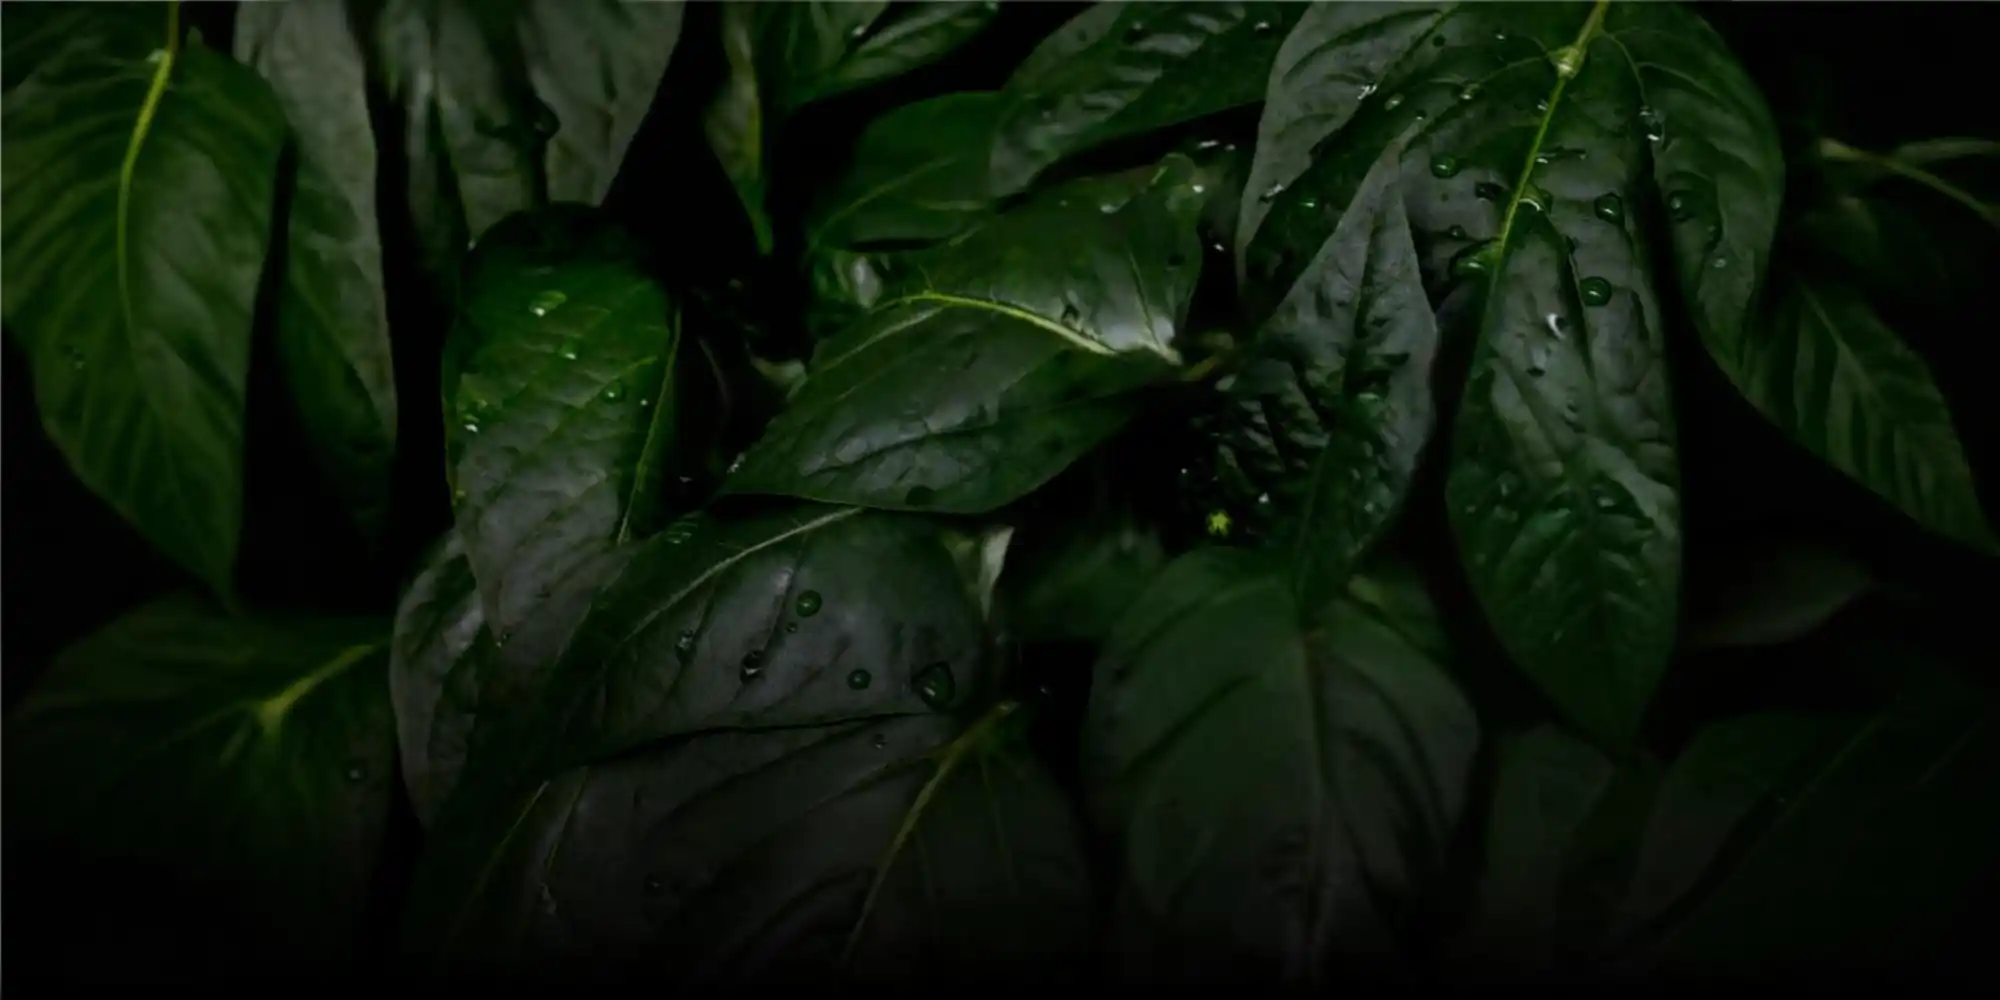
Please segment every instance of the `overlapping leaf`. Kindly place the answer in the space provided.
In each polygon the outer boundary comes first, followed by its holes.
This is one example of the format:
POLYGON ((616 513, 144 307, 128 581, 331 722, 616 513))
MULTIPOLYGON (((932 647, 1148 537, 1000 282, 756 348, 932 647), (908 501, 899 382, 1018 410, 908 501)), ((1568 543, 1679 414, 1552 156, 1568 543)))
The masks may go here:
POLYGON ((724 6, 720 14, 723 51, 729 67, 728 78, 703 115, 708 141, 742 201, 762 251, 769 253, 774 238, 764 196, 771 182, 766 161, 776 131, 794 110, 809 103, 893 77, 936 61, 976 35, 998 11, 998 3, 950 1, 898 3, 870 2, 737 3, 724 6))
POLYGON ((366 54, 351 28, 345 6, 333 0, 306 0, 283 4, 252 4, 239 7, 234 41, 237 57, 270 81, 290 123, 297 157, 283 251, 286 287, 277 322, 277 342, 293 400, 326 474, 367 536, 378 537, 385 530, 396 444, 397 410, 377 211, 377 155, 367 98, 366 54))
POLYGON ((606 554, 620 543, 643 537, 658 516, 676 450, 678 321, 674 303, 644 270, 633 243, 591 212, 565 208, 518 216, 490 235, 467 265, 462 309, 450 342, 446 377, 447 447, 459 533, 484 599, 486 623, 503 645, 521 628, 550 618, 545 602, 579 587, 581 579, 602 579, 606 554))
POLYGON ((1172 343, 1201 268, 1195 224, 1203 187, 1190 162, 1174 157, 1158 169, 1078 182, 906 262, 908 277, 868 319, 821 346, 809 377, 724 484, 731 492, 775 494, 893 509, 973 513, 994 509, 1035 489, 1122 427, 1137 405, 1132 392, 1157 378, 1178 355, 1172 343))
POLYGON ((484 850, 433 857, 411 926, 421 946, 446 968, 527 969, 584 980, 655 981, 705 985, 842 981, 902 985, 931 982, 1050 980, 1075 969, 1089 931, 1091 902, 1076 824, 1056 786, 996 723, 1012 708, 1005 704, 969 729, 943 715, 853 721, 830 726, 702 735, 609 762, 563 772, 510 803, 517 816, 490 816, 484 850))
POLYGON ((1238 239, 1253 308, 1261 315, 1320 246, 1384 152, 1403 139, 1407 201, 1430 283, 1450 322, 1472 327, 1479 340, 1455 438, 1447 502, 1474 586, 1507 650, 1572 719, 1601 739, 1620 741, 1631 735, 1663 670, 1676 618, 1680 543, 1677 463, 1657 287, 1676 288, 1705 339, 1740 340, 1771 247, 1784 164, 1762 98, 1716 37, 1693 14, 1672 5, 1323 4, 1309 10, 1277 59, 1238 239), (1655 205, 1665 206, 1674 278, 1657 277, 1647 255, 1655 205))
POLYGON ((1398 160, 1389 155, 1378 162, 1333 232, 1269 320, 1255 333, 1238 368, 1220 383, 1215 472, 1224 495, 1245 522, 1279 521, 1278 544, 1292 553, 1296 586, 1309 604, 1335 595, 1365 550, 1383 533, 1406 500, 1435 420, 1429 375, 1439 342, 1402 199, 1398 160))
POLYGON ((1479 729, 1470 707, 1428 652, 1381 615, 1386 603, 1341 599, 1316 614, 1300 607, 1281 568, 1261 553, 1201 550, 1180 558, 1145 592, 1109 640, 1093 684, 1084 747, 1086 785, 1097 815, 1117 840, 1123 853, 1122 971, 1137 978, 1191 977, 1323 982, 1344 958, 1395 962, 1404 935, 1442 871, 1444 853, 1465 803, 1479 729))
POLYGON ((394 624, 390 674, 403 776, 416 814, 426 826, 435 821, 465 761, 485 662, 492 643, 478 589, 458 533, 448 531, 426 557, 419 572, 404 590, 394 624))
POLYGON ((244 407, 255 298, 270 239, 274 183, 285 132, 283 112, 256 74, 196 44, 179 43, 177 14, 162 7, 95 16, 83 8, 8 8, 5 24, 9 86, 4 97, 4 187, 5 320, 29 354, 44 427, 78 478, 164 553, 218 592, 230 589, 242 514, 244 407))
POLYGON ((229 954, 324 960, 350 956, 396 786, 395 738, 384 669, 386 622, 337 620, 260 620, 234 617, 199 599, 175 597, 143 606, 64 650, 7 726, 9 796, 35 805, 9 817, 10 856, 25 860, 52 846, 87 864, 146 863, 174 877, 189 913, 218 906, 236 930, 229 954))
POLYGON ((1060 159, 1115 140, 1194 120, 1262 100, 1267 72, 1281 41, 1307 8, 1301 4, 1200 2, 1163 4, 1097 3, 1053 34, 1022 63, 1003 89, 1007 108, 998 126, 992 150, 992 180, 996 190, 1009 194, 1026 190, 1037 175, 1060 159))

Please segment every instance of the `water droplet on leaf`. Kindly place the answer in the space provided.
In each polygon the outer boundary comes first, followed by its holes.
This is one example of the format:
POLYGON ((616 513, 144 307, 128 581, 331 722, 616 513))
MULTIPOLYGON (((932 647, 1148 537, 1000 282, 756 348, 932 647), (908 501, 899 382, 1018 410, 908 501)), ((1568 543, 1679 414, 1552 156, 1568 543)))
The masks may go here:
POLYGON ((1436 178, 1445 179, 1455 176, 1460 170, 1463 165, 1458 158, 1449 154, 1439 153, 1430 160, 1430 171, 1436 178))
POLYGON ((1598 307, 1606 305, 1610 299, 1613 290, 1611 285, 1606 279, 1599 277, 1587 277, 1579 283, 1580 296, 1585 306, 1598 307))
POLYGON ((1404 103, 1405 99, 1404 95, 1400 94, 1393 94, 1385 99, 1383 107, 1387 110, 1394 111, 1404 103))
POLYGON ((1565 80, 1574 77, 1580 70, 1584 62, 1584 52, 1573 44, 1551 52, 1549 57, 1559 77, 1565 80))
POLYGON ((1463 278, 1486 273, 1491 267, 1492 241, 1486 240, 1468 246, 1455 255, 1450 266, 1450 272, 1454 277, 1463 278))
POLYGON ((577 360, 580 356, 579 350, 573 345, 565 345, 559 352, 561 357, 565 360, 572 361, 577 360))
POLYGON ((1462 87, 1458 93, 1458 100, 1468 102, 1474 100, 1478 95, 1480 86, 1476 83, 1468 83, 1462 87))
POLYGON ((887 745, 887 739, 886 734, 880 733, 876 733, 871 742, 874 748, 879 749, 884 749, 887 745))
POLYGON ((674 648, 677 659, 684 664, 690 660, 696 647, 696 633, 692 630, 684 630, 679 633, 674 648))
POLYGON ((949 705, 956 693, 955 678, 949 665, 939 661, 924 668, 913 678, 913 687, 924 703, 934 709, 940 709, 949 705))
POLYGON ((546 316, 550 312, 558 308, 567 301, 567 294, 558 290, 550 289, 539 292, 530 300, 529 309, 532 314, 538 317, 546 316))
POLYGON ((816 591, 809 590, 801 593, 795 601, 795 612, 800 617, 810 617, 816 614, 821 610, 823 602, 822 596, 816 591))
POLYGON ((846 684, 850 689, 858 691, 868 688, 872 682, 872 675, 866 669, 855 669, 846 676, 846 684))
POLYGON ((344 776, 348 782, 359 782, 363 780, 366 773, 364 767, 358 763, 350 763, 345 770, 344 776))
POLYGON ((1616 194, 1608 193, 1598 197, 1593 203, 1594 214, 1601 220, 1615 224, 1620 224, 1624 220, 1625 214, 1622 199, 1616 194))
POLYGON ((1261 20, 1254 23, 1252 27, 1253 32, 1260 35, 1269 33, 1272 29, 1272 24, 1268 21, 1261 20))
POLYGON ((1718 270, 1724 269, 1729 265, 1728 257, 1718 254, 1711 258, 1709 265, 1711 269, 1718 270))
POLYGON ((1562 340, 1566 337, 1567 320, 1558 313, 1552 312, 1545 315, 1545 325, 1552 337, 1558 340, 1562 340))
POLYGON ((1464 226, 1460 225, 1453 225, 1447 229, 1446 234, 1450 239, 1461 240, 1468 238, 1468 233, 1464 226))
POLYGON ((740 678, 744 683, 755 679, 761 674, 762 666, 762 651, 752 651, 743 657, 740 668, 740 678))
POLYGON ((1474 195, 1481 200, 1497 202, 1505 196, 1505 189, 1500 184, 1492 182, 1481 182, 1474 187, 1474 195))
POLYGON ((1270 185, 1259 197, 1260 201, 1267 203, 1273 201, 1286 190, 1286 185, 1281 182, 1270 185))

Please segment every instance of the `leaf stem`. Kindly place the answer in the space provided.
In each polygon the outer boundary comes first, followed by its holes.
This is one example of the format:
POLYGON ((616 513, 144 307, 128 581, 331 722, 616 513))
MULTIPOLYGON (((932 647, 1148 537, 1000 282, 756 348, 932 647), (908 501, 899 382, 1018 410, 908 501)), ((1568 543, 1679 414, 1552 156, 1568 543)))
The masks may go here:
POLYGON ((1960 204, 1991 224, 2000 227, 2000 207, 1988 205, 1971 193, 1900 157, 1880 154, 1856 148, 1831 137, 1819 139, 1816 150, 1821 159, 1828 162, 1861 164, 1875 167, 1923 186, 1944 197, 1960 204))

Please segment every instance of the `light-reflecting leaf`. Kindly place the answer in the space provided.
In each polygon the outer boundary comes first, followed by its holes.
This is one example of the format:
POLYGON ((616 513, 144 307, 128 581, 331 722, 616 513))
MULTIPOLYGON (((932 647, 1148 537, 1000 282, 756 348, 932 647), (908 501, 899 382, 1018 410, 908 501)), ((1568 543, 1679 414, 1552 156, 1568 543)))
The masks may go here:
POLYGON ((5 18, 8 72, 0 171, 4 176, 4 317, 29 355, 44 427, 79 479, 165 554, 219 593, 230 591, 242 515, 244 408, 255 298, 269 247, 276 175, 285 133, 284 112, 255 73, 208 49, 178 40, 178 8, 155 7, 149 25, 133 9, 93 16, 93 8, 13 7, 5 18))

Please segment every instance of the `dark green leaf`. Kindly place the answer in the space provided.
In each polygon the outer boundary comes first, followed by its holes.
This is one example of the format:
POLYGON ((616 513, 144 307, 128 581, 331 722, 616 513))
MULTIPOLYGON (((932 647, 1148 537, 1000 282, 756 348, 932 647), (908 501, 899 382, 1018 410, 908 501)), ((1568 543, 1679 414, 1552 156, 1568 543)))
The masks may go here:
POLYGON ((455 271, 465 246, 507 215, 540 203, 547 195, 541 160, 547 136, 556 123, 536 101, 520 47, 506 21, 511 5, 477 4, 470 0, 386 0, 376 20, 380 61, 390 95, 399 107, 403 151, 407 161, 408 196, 427 264, 440 277, 455 271))
POLYGON ((1829 723, 1808 717, 1782 713, 1766 713, 1727 721, 1703 729, 1673 762, 1654 808, 1638 862, 1615 917, 1613 933, 1622 937, 1642 930, 1694 890, 1754 811, 1788 778, 1795 764, 1828 735, 1829 723))
POLYGON ((39 60, 4 93, 4 162, 4 318, 29 355, 44 427, 78 477, 162 551, 220 593, 230 589, 242 513, 243 412, 255 297, 270 238, 275 175, 284 139, 284 114, 256 74, 209 50, 170 38, 178 8, 156 7, 151 38, 117 18, 95 22, 86 8, 8 8, 5 29, 10 80, 17 61, 39 60))
POLYGON ((1057 494, 1016 533, 1000 583, 1007 630, 1024 642, 1067 641, 1101 642, 1168 560, 1159 532, 1140 519, 1130 496, 1119 494, 1108 470, 1088 469, 1091 489, 1085 497, 1057 494))
POLYGON ((269 80, 291 124, 298 164, 286 228, 284 299, 279 308, 277 344, 294 401, 324 469, 366 536, 377 539, 386 528, 396 443, 397 408, 376 205, 377 156, 368 103, 365 55, 341 4, 330 2, 247 4, 238 8, 234 45, 238 58, 269 80))
POLYGON ((936 528, 927 521, 848 508, 806 505, 776 512, 730 519, 701 515, 682 520, 640 548, 617 579, 600 595, 555 667, 542 702, 543 735, 558 744, 552 764, 565 765, 599 759, 653 740, 713 729, 815 724, 866 716, 924 713, 962 703, 984 687, 982 620, 936 528))
MULTIPOLYGON (((1000 10, 995 0, 938 0, 887 5, 886 12, 858 30, 849 26, 846 47, 840 57, 828 67, 794 79, 786 96, 788 105, 794 107, 893 77, 937 61, 979 33, 1000 10)), ((774 5, 781 9, 840 8, 883 8, 880 4, 835 3, 774 5)), ((844 18, 859 16, 840 11, 844 18)))
POLYGON ((993 183, 1002 194, 1025 190, 1042 170, 1071 155, 1119 139, 1190 121, 1262 100, 1271 61, 1285 35, 1307 8, 1297 3, 1102 3, 1094 5, 1053 34, 1024 61, 1005 87, 1006 110, 997 132, 993 154, 993 183))
MULTIPOLYGON (((703 129, 711 148, 738 195, 751 224, 758 251, 769 255, 775 243, 764 195, 769 182, 765 165, 766 132, 776 115, 767 105, 758 66, 759 11, 767 5, 744 3, 721 4, 719 16, 722 47, 728 67, 728 77, 703 114, 703 129)), ((854 13, 880 4, 858 4, 844 5, 810 4, 814 7, 841 6, 854 13)))
POLYGON ((1907 347, 1869 301, 1849 285, 1793 273, 1783 284, 1763 336, 1741 342, 1733 356, 1718 358, 1753 405, 1793 440, 1897 507, 1928 530, 1984 551, 2000 551, 2000 545, 1982 508, 1973 477, 1947 407, 1923 360, 1907 347))
POLYGON ((482 817, 480 846, 463 854, 432 853, 409 926, 443 964, 513 967, 593 979, 658 980, 689 984, 1047 980, 1074 963, 1089 936, 1091 898, 1076 825, 1058 789, 1029 756, 995 729, 1004 707, 967 731, 943 715, 849 722, 829 727, 709 734, 563 774, 514 799, 503 814, 482 817))
POLYGON ((955 236, 992 209, 997 200, 988 181, 989 138, 1002 102, 996 93, 972 92, 946 95, 902 107, 874 121, 858 140, 851 168, 818 204, 809 225, 811 247, 856 249, 877 243, 930 242, 955 236))
MULTIPOLYGON (((1264 555, 1230 549, 1193 552, 1170 565, 1121 622, 1097 667, 1084 739, 1086 785, 1099 817, 1123 845, 1125 907, 1156 930, 1144 958, 1260 980, 1323 981, 1337 960, 1395 961, 1398 944, 1438 878, 1467 794, 1479 731, 1471 709, 1441 668, 1366 605, 1343 599, 1308 619, 1279 570, 1264 555)), ((1172 975, 1163 964, 1140 975, 1172 975)))
POLYGON ((419 573, 403 593, 394 624, 390 676, 403 774, 416 815, 427 826, 434 822, 464 763, 472 721, 476 716, 480 657, 492 638, 486 629, 482 603, 459 535, 449 531, 427 556, 419 573))
POLYGON ((395 779, 395 738, 383 668, 384 623, 336 620, 256 620, 233 618, 197 599, 171 598, 142 607, 65 650, 6 727, 8 772, 10 865, 34 855, 17 845, 56 846, 95 863, 117 864, 137 859, 167 867, 191 895, 180 903, 193 913, 206 903, 222 904, 263 940, 237 940, 236 948, 256 956, 338 957, 351 945, 382 839, 395 779))
POLYGON ((527 0, 515 22, 535 94, 553 114, 558 127, 546 150, 547 194, 555 200, 600 204, 609 192, 626 151, 652 103, 679 39, 684 5, 680 2, 604 0, 527 0))
POLYGON ((460 316, 450 342, 454 360, 446 375, 447 440, 458 530, 484 598, 486 622, 502 645, 530 618, 549 619, 545 603, 580 577, 596 578, 605 552, 645 535, 656 522, 676 442, 674 376, 679 339, 676 306, 639 265, 632 242, 589 211, 565 208, 515 216, 484 239, 466 267, 460 316))
POLYGON ((1426 297, 1397 178, 1398 160, 1386 156, 1377 165, 1329 238, 1269 320, 1254 334, 1241 367, 1218 383, 1221 409, 1216 470, 1222 484, 1238 486, 1235 507, 1283 520, 1278 544, 1291 554, 1295 584, 1305 604, 1316 605, 1336 595, 1363 554, 1386 530, 1410 493, 1417 465, 1435 423, 1429 371, 1439 346, 1437 326, 1426 297))
POLYGON ((1505 647, 1573 721, 1601 740, 1624 741, 1635 729, 1667 660, 1676 616, 1680 543, 1677 459, 1656 278, 1645 257, 1655 203, 1665 202, 1680 292, 1705 339, 1740 340, 1771 245, 1784 167, 1763 99, 1710 29, 1678 5, 1325 4, 1311 7, 1277 59, 1240 233, 1252 308, 1261 315, 1323 243, 1377 161, 1404 143, 1406 197, 1433 292, 1452 324, 1470 326, 1478 340, 1468 392, 1459 412, 1447 498, 1474 587, 1505 647))
POLYGON ((910 275, 869 318, 821 346, 810 376, 724 484, 730 492, 774 494, 892 509, 978 514, 1005 505, 1040 486, 1122 427, 1136 407, 1133 391, 1159 378, 1178 356, 1172 342, 1198 277, 1200 257, 1195 225, 1202 187, 1188 162, 1174 157, 1159 169, 1074 183, 934 250, 903 260, 910 275))
POLYGON ((1815 757, 1771 799, 1773 813, 1735 853, 1737 860, 1704 901, 1644 953, 1661 973, 1673 975, 1811 974, 1834 975, 1912 968, 1963 918, 1983 878, 1993 875, 1993 845, 2000 836, 2000 802, 1991 776, 2000 765, 2000 737, 1990 696, 1946 681, 1906 694, 1898 703, 1851 728, 1845 737, 1815 757))
POLYGON ((1576 866, 1578 836, 1613 786, 1617 768, 1595 748, 1551 725, 1500 740, 1498 779, 1488 807, 1481 876, 1476 889, 1473 914, 1461 957, 1481 969, 1515 975, 1544 973, 1555 959, 1564 891, 1576 866))

